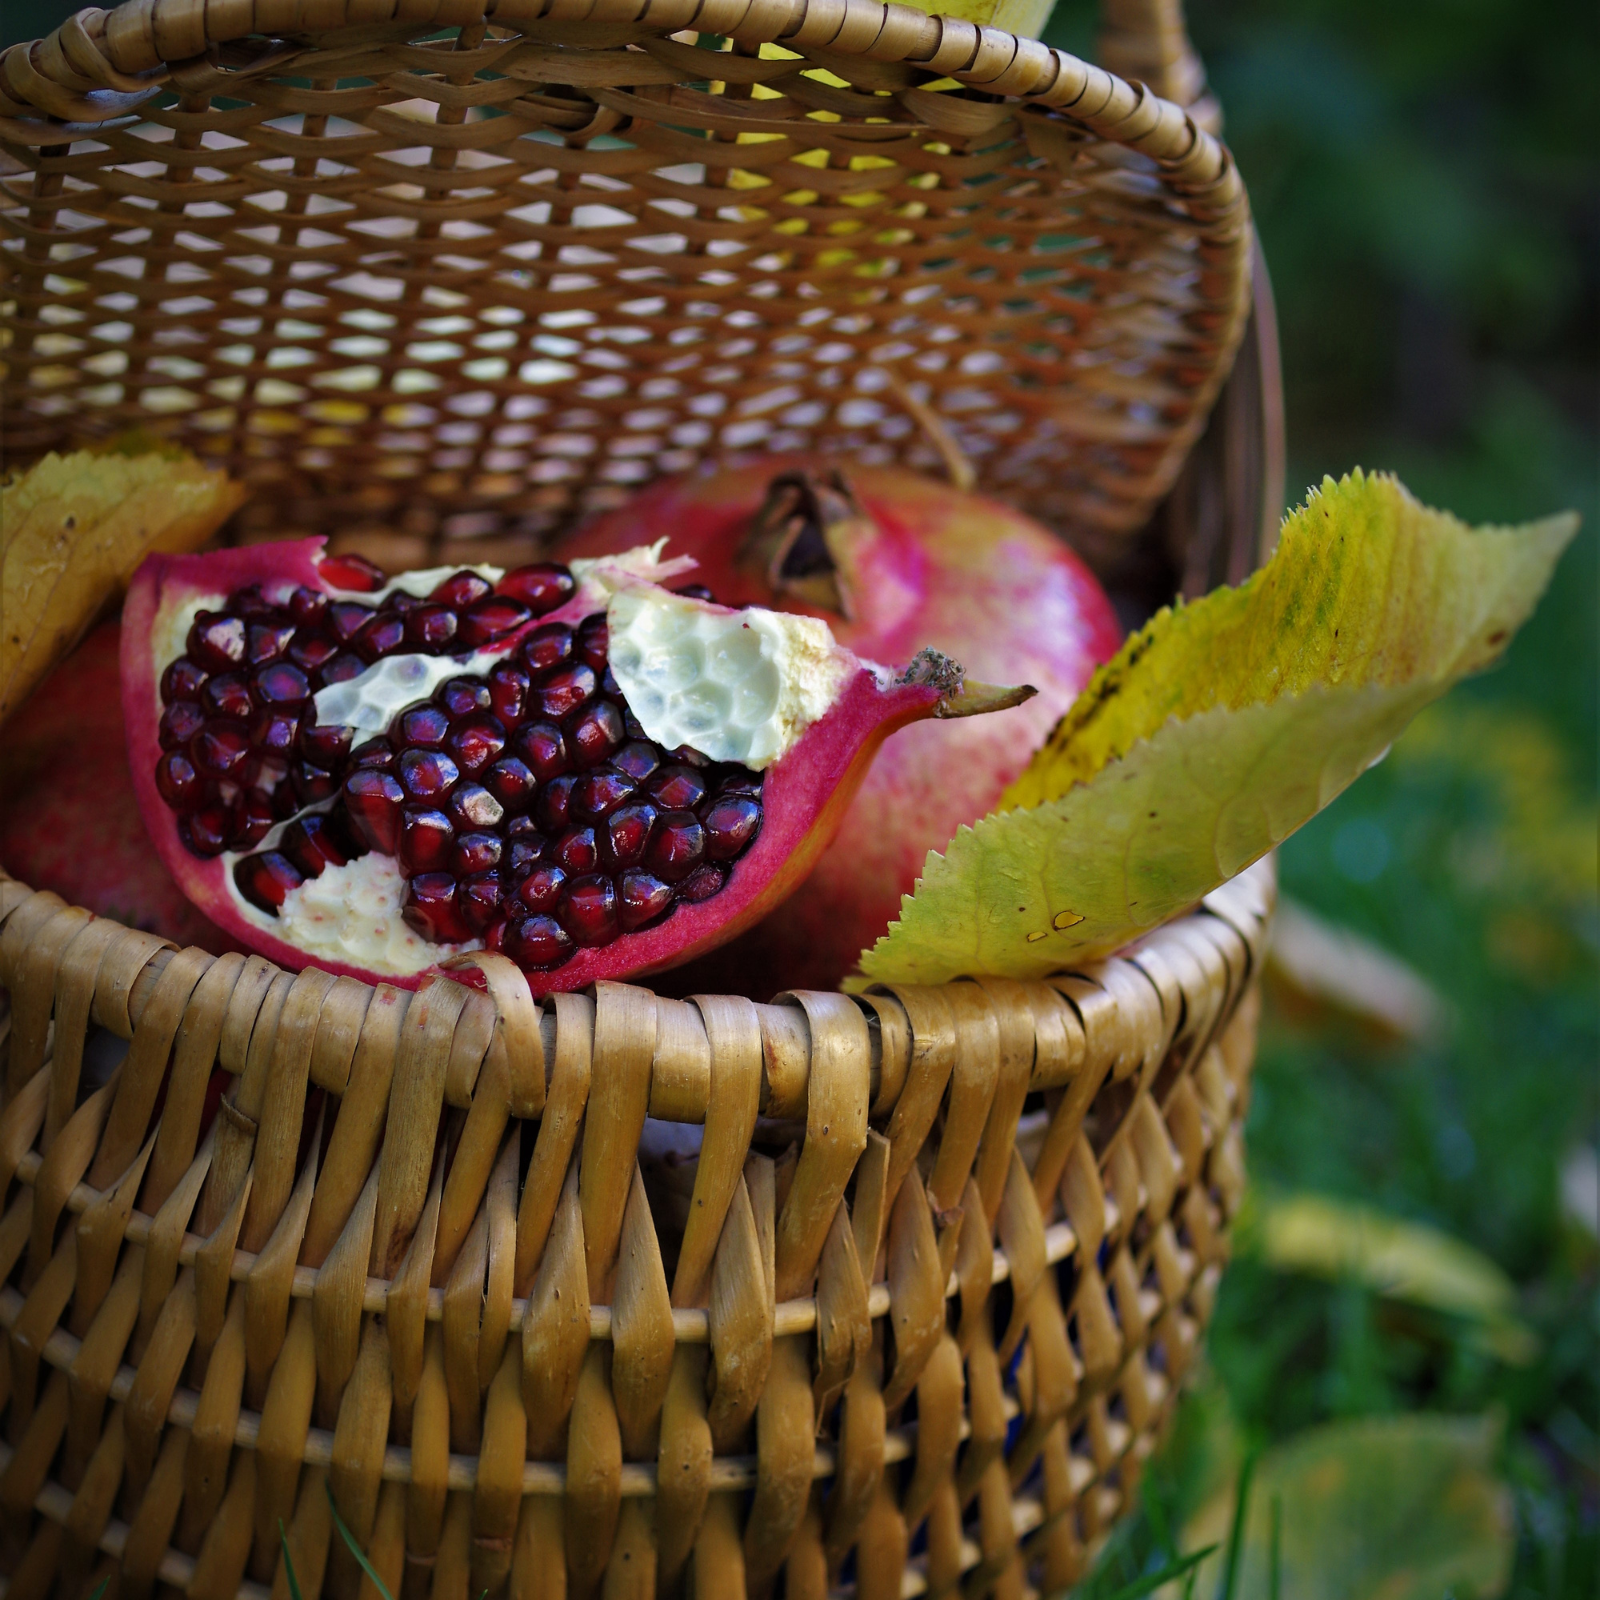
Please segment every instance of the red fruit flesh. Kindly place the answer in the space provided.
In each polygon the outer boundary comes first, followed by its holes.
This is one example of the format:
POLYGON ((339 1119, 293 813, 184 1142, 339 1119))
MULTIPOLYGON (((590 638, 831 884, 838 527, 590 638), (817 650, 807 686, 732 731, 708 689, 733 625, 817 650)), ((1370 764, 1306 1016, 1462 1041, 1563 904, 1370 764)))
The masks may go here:
POLYGON ((987 814, 1100 664, 1120 646, 1121 631, 1109 602, 1088 569, 1056 536, 1007 506, 898 469, 851 468, 847 487, 821 509, 779 505, 799 530, 778 573, 758 522, 775 480, 808 464, 772 459, 700 476, 664 481, 581 529, 558 552, 565 558, 591 557, 665 535, 672 550, 695 557, 700 579, 727 605, 753 604, 825 617, 839 642, 868 660, 898 661, 929 640, 961 661, 974 678, 997 683, 1031 683, 1041 691, 1031 703, 1002 718, 977 717, 949 728, 909 727, 876 760, 811 877, 761 926, 671 981, 683 991, 737 989, 764 1000, 776 986, 833 988, 898 914, 901 896, 912 891, 930 850, 942 850, 960 826, 987 814))
POLYGON ((332 592, 318 540, 192 557, 152 557, 135 577, 123 616, 123 704, 135 785, 157 852, 198 907, 249 946, 291 968, 312 960, 332 970, 414 986, 431 969, 430 948, 483 943, 522 964, 536 993, 657 969, 702 953, 756 921, 806 874, 876 748, 892 729, 943 710, 960 675, 886 683, 858 663, 848 667, 832 704, 764 774, 656 744, 635 718, 610 669, 607 616, 567 569, 547 565, 508 574, 495 585, 471 570, 442 577, 422 598, 386 587, 376 570, 339 568, 366 599, 332 592), (450 651, 461 667, 427 698, 399 707, 376 737, 317 720, 316 692, 396 657, 450 651), (354 937, 347 922, 303 945, 296 892, 328 873, 328 900, 346 917, 365 855, 394 858, 382 882, 398 884, 389 923, 402 945, 354 937), (493 642, 461 650, 462 618, 492 614, 493 642))

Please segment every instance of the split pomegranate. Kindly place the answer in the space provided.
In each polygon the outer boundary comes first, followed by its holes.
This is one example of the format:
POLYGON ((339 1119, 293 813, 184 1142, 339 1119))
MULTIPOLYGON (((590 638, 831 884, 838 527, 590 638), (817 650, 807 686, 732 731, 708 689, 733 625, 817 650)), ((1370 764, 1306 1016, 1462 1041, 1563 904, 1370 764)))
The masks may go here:
POLYGON ((697 576, 729 604, 755 604, 824 617, 842 644, 870 659, 900 660, 923 639, 935 639, 979 678, 1036 684, 1039 696, 1013 716, 969 722, 949 730, 909 729, 873 764, 833 841, 804 885, 772 917, 674 981, 711 991, 734 989, 766 999, 775 984, 832 988, 897 915, 902 895, 911 892, 930 850, 943 849, 959 827, 987 814, 1100 664, 1119 648, 1122 629, 1093 575, 1061 540, 1013 508, 900 469, 852 468, 847 477, 790 460, 769 460, 654 484, 625 506, 584 526, 555 553, 576 560, 627 547, 645 531, 698 560, 697 576))
POLYGON ((959 666, 925 650, 899 675, 857 660, 820 623, 758 608, 734 610, 667 587, 694 563, 661 559, 659 543, 598 561, 386 575, 360 559, 325 557, 319 539, 187 557, 152 557, 135 577, 123 616, 123 697, 132 771, 157 850, 187 894, 216 924, 273 959, 408 983, 461 949, 500 949, 528 973, 537 993, 660 968, 710 948, 754 922, 799 882, 824 846, 878 743, 906 722, 1016 704, 1028 693, 965 685, 959 666))

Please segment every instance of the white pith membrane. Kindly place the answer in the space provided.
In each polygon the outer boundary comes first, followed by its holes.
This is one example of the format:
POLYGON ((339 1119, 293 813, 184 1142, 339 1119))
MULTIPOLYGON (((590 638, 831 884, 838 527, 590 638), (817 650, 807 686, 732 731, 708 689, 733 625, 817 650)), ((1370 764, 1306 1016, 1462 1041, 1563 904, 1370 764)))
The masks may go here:
POLYGON ((714 760, 763 771, 788 752, 807 728, 828 712, 856 667, 855 658, 838 646, 823 620, 752 608, 734 612, 657 588, 621 588, 608 604, 609 665, 635 716, 651 738, 668 750, 685 744, 714 760))
MULTIPOLYGON (((567 562, 590 611, 606 610, 611 670, 645 734, 666 751, 685 744, 711 759, 765 771, 834 705, 852 673, 864 665, 836 643, 825 621, 755 608, 733 611, 658 586, 694 569, 693 558, 661 559, 665 539, 611 557, 567 562)), ((407 882, 395 858, 373 850, 289 889, 275 917, 244 899, 233 878, 238 861, 277 848, 289 823, 337 803, 331 799, 306 807, 278 824, 252 850, 217 856, 232 903, 245 921, 316 959, 348 963, 380 975, 411 976, 452 955, 484 947, 480 937, 460 943, 433 942, 414 932, 402 918, 407 882)), ((318 690, 313 698, 318 725, 346 724, 356 729, 355 743, 386 732, 401 711, 429 698, 451 676, 482 676, 515 653, 501 647, 459 656, 398 654, 383 658, 357 677, 318 690)), ((159 661, 170 662, 185 653, 187 636, 199 610, 223 608, 228 596, 207 596, 170 608, 158 625, 159 661)), ((391 592, 426 596, 444 579, 464 569, 459 565, 404 573, 372 592, 329 590, 330 597, 378 607, 391 592)), ((481 564, 469 569, 495 584, 503 570, 481 564)))

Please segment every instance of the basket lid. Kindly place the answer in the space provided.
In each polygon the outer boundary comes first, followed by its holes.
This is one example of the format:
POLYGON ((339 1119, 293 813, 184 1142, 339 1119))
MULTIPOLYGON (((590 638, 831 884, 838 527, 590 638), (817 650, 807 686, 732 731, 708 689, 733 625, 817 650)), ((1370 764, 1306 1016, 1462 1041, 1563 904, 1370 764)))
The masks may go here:
POLYGON ((14 166, 0 187, 14 291, 4 436, 16 456, 150 422, 251 484, 245 536, 385 526, 455 554, 547 535, 661 474, 744 453, 821 450, 868 462, 937 463, 918 411, 930 407, 993 489, 1059 529, 1106 566, 1170 486, 1228 370, 1250 307, 1247 197, 1224 147, 1179 106, 1036 40, 875 0, 453 0, 416 6, 348 0, 131 0, 113 11, 83 10, 46 39, 7 50, 0 73, 0 139, 14 166))

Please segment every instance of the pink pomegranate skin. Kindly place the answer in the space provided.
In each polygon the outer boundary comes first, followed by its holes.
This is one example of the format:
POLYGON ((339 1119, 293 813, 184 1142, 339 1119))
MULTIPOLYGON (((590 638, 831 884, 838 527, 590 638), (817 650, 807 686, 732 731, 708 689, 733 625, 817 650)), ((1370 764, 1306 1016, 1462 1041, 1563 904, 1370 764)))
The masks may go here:
MULTIPOLYGON (((533 994, 576 989, 600 979, 643 975, 698 955, 760 921, 805 876, 829 840, 879 746, 891 732, 935 713, 942 701, 940 689, 924 683, 882 685, 864 666, 847 679, 835 703, 764 776, 762 829, 720 892, 705 902, 680 904, 668 919, 598 948, 583 948, 555 969, 526 973, 533 994)), ((167 662, 156 659, 154 643, 165 631, 164 620, 193 599, 215 605, 231 592, 251 584, 329 587, 317 568, 322 539, 260 545, 199 556, 151 556, 135 575, 124 609, 122 628, 122 704, 131 776, 146 826, 160 860, 199 912, 240 944, 293 971, 307 964, 308 954, 243 916, 223 857, 200 858, 184 847, 176 818, 156 787, 154 774, 159 757, 160 677, 167 662)), ((318 966, 369 981, 418 988, 433 970, 398 976, 319 957, 318 966)), ((527 625, 574 622, 593 605, 581 596, 527 625)), ((509 654, 525 628, 493 647, 509 654)))
POLYGON ((987 814, 1091 676, 1120 646, 1122 634, 1111 605, 1088 568, 1055 536, 1011 507, 904 470, 851 467, 846 475, 866 518, 850 524, 848 563, 836 575, 853 614, 849 617, 774 592, 758 564, 739 562, 741 546, 775 476, 826 464, 772 457, 736 468, 661 482, 579 530, 554 553, 557 560, 606 553, 666 535, 671 551, 698 559, 697 578, 729 605, 752 603, 825 617, 841 643, 870 661, 899 661, 930 640, 961 663, 974 680, 1035 685, 1038 696, 1007 715, 905 730, 878 757, 809 879, 761 926, 673 979, 675 989, 736 989, 763 999, 780 987, 834 987, 898 913, 901 896, 912 891, 930 849, 943 849, 959 827, 987 814))
POLYGON ((56 892, 68 902, 136 928, 219 954, 242 947, 199 913, 150 847, 125 752, 119 683, 119 626, 110 621, 90 633, 19 708, 0 734, 0 865, 32 888, 56 892))

